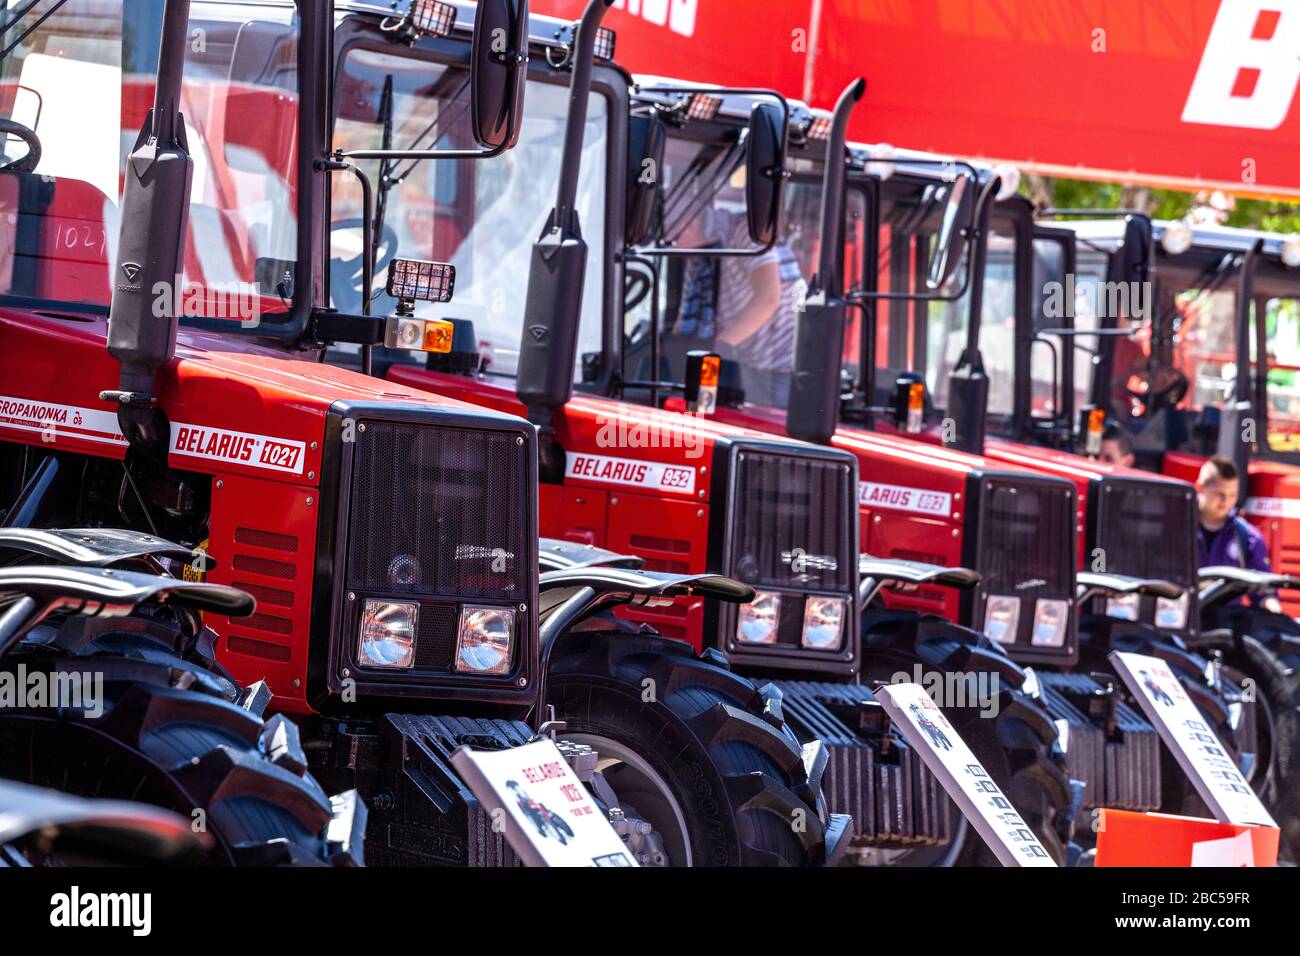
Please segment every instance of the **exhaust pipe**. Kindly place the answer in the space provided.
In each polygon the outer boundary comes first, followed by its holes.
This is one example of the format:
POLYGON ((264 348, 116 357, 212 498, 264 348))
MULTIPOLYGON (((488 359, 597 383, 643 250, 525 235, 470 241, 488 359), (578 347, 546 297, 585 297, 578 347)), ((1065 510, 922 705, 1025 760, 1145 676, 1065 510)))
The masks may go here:
POLYGON ((132 452, 154 461, 165 462, 169 447, 169 422, 156 404, 156 372, 174 357, 179 315, 174 308, 183 271, 193 166, 187 145, 180 103, 191 0, 165 0, 155 100, 128 160, 120 214, 120 236, 108 325, 108 350, 120 363, 119 389, 101 392, 100 399, 117 403, 119 424, 132 452))
POLYGON ((554 440, 554 415, 571 398, 588 247, 581 235, 576 198, 591 86, 595 39, 603 16, 615 0, 590 0, 578 25, 573 41, 570 95, 556 205, 534 247, 530 268, 515 392, 527 408, 528 419, 539 428, 539 478, 544 482, 562 481, 566 457, 554 440))
POLYGON ((848 304, 843 298, 844 198, 847 187, 847 126, 851 113, 866 91, 865 81, 859 77, 842 92, 835 107, 827 148, 820 221, 820 258, 818 271, 797 321, 794 361, 786 428, 790 437, 818 444, 829 444, 838 424, 840 404, 840 374, 848 304))

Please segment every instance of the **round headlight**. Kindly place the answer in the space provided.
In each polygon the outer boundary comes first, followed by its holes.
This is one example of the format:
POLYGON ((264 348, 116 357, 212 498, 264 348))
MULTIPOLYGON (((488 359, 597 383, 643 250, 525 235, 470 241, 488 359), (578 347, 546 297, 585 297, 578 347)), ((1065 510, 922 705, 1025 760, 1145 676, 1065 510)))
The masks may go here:
POLYGON ((462 607, 459 624, 455 660, 455 667, 458 672, 497 675, 508 673, 510 669, 515 628, 515 612, 512 608, 473 606, 462 607))
POLYGON ((808 597, 805 606, 801 643, 804 648, 813 650, 838 651, 843 643, 843 629, 845 605, 844 599, 828 597, 808 597))
POLYGON ((740 642, 747 644, 771 644, 776 643, 780 613, 781 596, 772 592, 758 591, 753 601, 740 607, 738 616, 737 637, 740 642))
POLYGON ((994 167, 993 174, 999 177, 999 187, 996 197, 996 201, 1005 201, 1016 195, 1021 181, 1021 174, 1019 168, 1011 164, 1003 163, 994 167))
POLYGON ((1180 255, 1186 252, 1191 248, 1193 241, 1193 229, 1184 221, 1177 221, 1166 226, 1161 239, 1161 245, 1169 255, 1180 255))
POLYGON ((1292 268, 1300 267, 1300 233, 1292 233, 1283 242, 1280 255, 1283 262, 1287 267, 1292 268))
POLYGON ((358 666, 393 669, 409 668, 413 666, 416 629, 419 609, 418 603, 377 600, 365 600, 363 607, 358 646, 358 666))

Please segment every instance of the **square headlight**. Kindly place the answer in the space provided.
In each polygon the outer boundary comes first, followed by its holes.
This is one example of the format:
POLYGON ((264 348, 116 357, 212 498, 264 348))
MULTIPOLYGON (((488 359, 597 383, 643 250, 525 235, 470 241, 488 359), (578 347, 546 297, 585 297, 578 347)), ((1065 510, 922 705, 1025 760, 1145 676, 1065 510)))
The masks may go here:
POLYGON ((494 606, 466 606, 461 609, 455 655, 455 668, 458 672, 491 675, 501 675, 509 672, 512 663, 516 616, 513 608, 494 606))
POLYGON ((986 602, 983 630, 986 636, 995 641, 1006 644, 1014 643, 1017 636, 1019 615, 1021 602, 1019 598, 1012 596, 989 595, 986 602))
POLYGON ((1179 598, 1172 599, 1164 598, 1157 598, 1154 623, 1159 628, 1171 630, 1181 630, 1186 626, 1190 601, 1190 593, 1185 591, 1179 598))
POLYGON ((781 596, 777 593, 765 591, 757 591, 753 601, 740 607, 738 616, 737 633, 738 640, 742 643, 763 645, 774 644, 777 640, 781 601, 781 596))
POLYGON ((357 660, 359 666, 392 669, 407 669, 413 666, 419 608, 418 603, 369 599, 364 602, 359 633, 357 660))
POLYGON ((1140 595, 1136 593, 1131 593, 1125 595, 1108 598, 1106 604, 1106 616, 1129 621, 1136 621, 1139 615, 1140 601, 1140 595))
POLYGON ((1053 599, 1040 599, 1036 601, 1031 642, 1033 646, 1046 647, 1060 647, 1064 646, 1068 628, 1070 609, 1070 604, 1067 600, 1053 599))
POLYGON ((809 596, 805 604, 801 643, 805 649, 828 651, 837 651, 842 647, 845 602, 843 598, 809 596))

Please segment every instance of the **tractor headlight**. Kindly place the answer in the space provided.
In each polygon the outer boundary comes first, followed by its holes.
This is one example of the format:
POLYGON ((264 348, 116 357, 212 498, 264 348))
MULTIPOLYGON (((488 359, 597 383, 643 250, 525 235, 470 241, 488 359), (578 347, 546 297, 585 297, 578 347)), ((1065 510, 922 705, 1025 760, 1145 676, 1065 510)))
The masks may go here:
POLYGON ((1122 596, 1107 598, 1106 611, 1107 616, 1123 620, 1134 621, 1138 619, 1140 603, 1140 595, 1136 593, 1131 593, 1122 596))
POLYGON ((1069 601, 1057 599, 1040 599, 1036 601, 1031 642, 1033 646, 1046 647, 1060 647, 1064 645, 1068 629, 1070 606, 1069 601))
POLYGON ((357 659, 359 666, 392 669, 412 668, 414 661, 415 639, 419 609, 417 603, 383 600, 365 600, 360 624, 357 659))
POLYGON ((846 602, 843 598, 809 596, 805 604, 801 643, 804 648, 813 650, 836 651, 840 649, 843 639, 843 627, 846 602))
POLYGON ((462 608, 459 622, 454 666, 457 672, 495 675, 506 674, 511 668, 515 630, 515 612, 512 608, 468 605, 462 608))
POLYGON ((738 616, 737 635, 739 641, 748 644, 771 644, 776 643, 781 603, 780 595, 772 592, 757 591, 754 601, 740 607, 738 616))
POLYGON ((1158 598, 1156 602, 1155 618, 1154 623, 1158 628, 1173 630, 1181 630, 1186 626, 1190 601, 1186 591, 1177 599, 1158 598))
POLYGON ((1013 643, 1017 635, 1021 599, 1013 596, 990 595, 986 601, 983 630, 986 636, 995 641, 1006 644, 1013 643))

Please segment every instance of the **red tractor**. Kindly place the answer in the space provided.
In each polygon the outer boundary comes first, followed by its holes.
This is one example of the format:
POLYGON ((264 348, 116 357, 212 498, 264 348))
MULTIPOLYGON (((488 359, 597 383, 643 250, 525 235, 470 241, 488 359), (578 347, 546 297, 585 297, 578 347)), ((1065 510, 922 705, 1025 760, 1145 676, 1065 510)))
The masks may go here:
MULTIPOLYGON (((1181 223, 1155 223, 1140 214, 1120 213, 1103 218, 1083 210, 1073 216, 1021 227, 1043 282, 1070 289, 1068 314, 1051 323, 1061 328, 1061 362, 1077 366, 1074 383, 1061 400, 1057 445, 1085 450, 1103 422, 1117 423, 1132 436, 1137 467, 1193 482, 1209 455, 1228 457, 1242 476, 1240 512, 1265 535, 1273 576, 1235 567, 1193 568, 1201 593, 1192 596, 1189 642, 1202 653, 1217 655, 1226 676, 1250 688, 1258 712, 1245 736, 1257 762, 1251 779, 1283 827, 1284 847, 1293 857, 1300 845, 1300 811, 1291 782, 1300 763, 1297 730, 1300 725, 1300 626, 1295 625, 1297 569, 1288 552, 1289 501, 1300 478, 1299 460, 1289 448, 1287 344, 1295 313, 1296 266, 1300 266, 1300 239, 1181 223), (1282 615, 1242 597, 1280 595, 1282 615)), ((1144 540, 1170 542, 1169 521, 1145 534, 1144 540)), ((1196 556, 1196 539, 1178 543, 1196 556)), ((1017 245, 1017 257, 1028 260, 1031 254, 1017 245)))
MULTIPOLYGON (((330 804, 301 777, 307 766, 330 791, 355 788, 368 800, 371 862, 506 865, 516 858, 448 761, 456 747, 510 748, 549 733, 590 782, 603 807, 636 837, 638 858, 679 864, 818 863, 833 859, 849 821, 827 813, 819 792, 825 750, 785 729, 778 696, 728 672, 722 660, 646 628, 609 626, 602 615, 625 603, 746 602, 753 589, 722 577, 577 567, 538 578, 537 429, 522 419, 322 362, 329 344, 351 344, 368 372, 377 344, 449 350, 452 325, 414 316, 415 302, 451 301, 455 271, 437 253, 474 225, 448 214, 447 198, 473 186, 472 165, 506 212, 500 169, 528 153, 523 108, 552 117, 561 61, 574 50, 568 24, 529 17, 525 0, 390 5, 133 2, 124 10, 74 0, 10 28, 0 80, 7 146, 0 172, 0 379, 0 547, 7 559, 134 575, 140 566, 221 586, 198 615, 182 601, 105 625, 59 614, 33 630, 27 604, 4 622, 28 633, 4 664, 122 661, 104 724, 70 711, 0 712, 0 771, 26 766, 44 784, 62 772, 102 796, 135 796, 185 813, 205 809, 220 846, 235 860, 326 852, 330 804), (402 181, 441 166, 456 170, 421 209, 396 209, 402 181), (380 314, 371 290, 378 256, 394 308, 380 314), (230 702, 226 690, 208 670, 253 687, 230 702), (120 132, 143 129, 128 156, 120 132), (359 164, 381 165, 374 182, 359 164)), ((473 287, 474 269, 459 262, 461 286, 473 287)), ((489 226, 500 243, 520 229, 489 226)))
MULTIPOLYGON (((644 279, 631 278, 623 350, 584 362, 619 363, 621 394, 649 405, 699 411, 733 424, 778 431, 850 451, 859 458, 863 550, 875 555, 918 559, 934 566, 970 566, 984 577, 979 586, 956 591, 931 586, 885 597, 886 612, 863 612, 864 674, 872 667, 873 631, 886 635, 904 609, 938 611, 986 635, 986 643, 1037 669, 1029 683, 1052 716, 1069 727, 1076 775, 1086 783, 1085 806, 1182 807, 1191 788, 1171 759, 1162 766, 1158 738, 1113 675, 1098 681, 1088 671, 1106 669, 1105 654, 1112 648, 1155 650, 1182 663, 1192 690, 1228 734, 1234 712, 1205 678, 1206 664, 1163 635, 1081 641, 1074 617, 1076 603, 1178 600, 1184 590, 1137 567, 1129 574, 1074 569, 1087 513, 1078 502, 1090 485, 1075 472, 948 449, 901 433, 919 428, 927 410, 922 378, 902 375, 877 390, 877 367, 908 348, 927 355, 928 316, 943 302, 981 302, 997 184, 971 167, 913 154, 891 165, 892 177, 876 176, 866 150, 845 151, 841 130, 861 90, 852 86, 830 116, 797 109, 780 233, 770 247, 750 251, 754 263, 737 268, 727 210, 736 207, 735 156, 752 104, 726 92, 680 87, 646 91, 633 102, 665 128, 655 135, 633 132, 628 141, 644 147, 630 156, 625 262, 642 267, 644 279), (846 174, 826 169, 825 155, 846 154, 846 174), (631 174, 648 167, 662 172, 646 185, 631 174), (851 327, 845 314, 850 300, 863 310, 851 327), (751 323, 755 300, 769 319, 751 323)), ((958 348, 942 390, 953 412, 957 443, 982 434, 988 377, 958 348)))
MULTIPOLYGON (((440 216, 469 225, 461 240, 438 253, 458 265, 458 305, 420 313, 455 325, 453 350, 416 361, 390 350, 374 356, 390 381, 529 416, 541 429, 541 531, 560 541, 543 547, 543 560, 560 564, 619 563, 623 554, 662 572, 728 574, 756 588, 759 597, 742 609, 700 600, 627 610, 622 616, 686 638, 751 676, 777 679, 787 717, 803 739, 822 738, 832 749, 826 787, 833 809, 857 811, 858 841, 870 859, 980 859, 979 841, 955 820, 931 780, 909 792, 915 757, 894 738, 864 681, 935 678, 971 692, 948 713, 1036 829, 1065 858, 1054 820, 1072 795, 1054 748, 1058 728, 1021 688, 1027 677, 994 643, 933 613, 875 607, 882 587, 907 589, 916 608, 971 620, 977 576, 959 566, 970 563, 1008 580, 1022 581, 1068 605, 1073 590, 1072 489, 1062 482, 968 458, 917 455, 908 441, 868 455, 852 436, 833 449, 778 437, 761 414, 739 427, 698 411, 732 386, 716 379, 688 395, 680 366, 670 376, 654 371, 658 316, 642 322, 636 308, 658 295, 664 272, 690 268, 697 250, 666 246, 658 205, 672 203, 681 216, 710 204, 719 182, 728 186, 729 235, 712 257, 751 263, 776 246, 785 193, 782 141, 801 132, 805 119, 770 91, 721 90, 635 80, 609 61, 594 63, 587 95, 581 57, 574 64, 570 100, 591 104, 585 116, 562 113, 560 90, 530 90, 531 121, 500 179, 471 169, 417 184, 397 174, 387 198, 386 227, 397 231, 431 204, 440 216), (1062 516, 1057 546, 1033 547, 1038 528, 1030 513, 1062 516), (489 228, 508 214, 542 235, 533 246, 489 228), (529 264, 527 301, 505 295, 507 278, 529 264), (892 542, 879 558, 860 558, 858 534, 892 542), (536 182, 554 175, 562 186, 553 207, 537 194, 536 182), (665 199, 658 186, 670 169, 684 190, 665 199), (698 152, 678 171, 663 148, 698 152), (971 511, 986 516, 980 535, 972 533, 971 511), (535 108, 554 100, 554 121, 535 108)), ((684 347, 678 361, 719 368, 684 347)))

